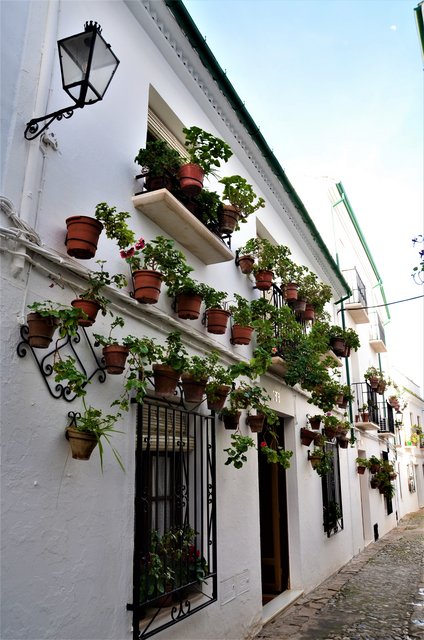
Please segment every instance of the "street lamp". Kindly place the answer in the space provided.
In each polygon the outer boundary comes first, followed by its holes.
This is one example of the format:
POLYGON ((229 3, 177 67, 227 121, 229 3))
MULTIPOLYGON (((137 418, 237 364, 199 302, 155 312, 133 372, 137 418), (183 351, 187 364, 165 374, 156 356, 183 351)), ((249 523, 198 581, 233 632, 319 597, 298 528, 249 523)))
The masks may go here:
POLYGON ((101 26, 96 22, 91 21, 85 23, 83 32, 58 41, 58 45, 63 89, 75 101, 75 106, 68 107, 42 117, 33 119, 27 123, 24 135, 27 140, 32 140, 39 136, 55 120, 68 119, 73 115, 74 109, 83 107, 101 100, 105 93, 119 64, 118 59, 101 35, 101 26), (40 129, 38 123, 48 120, 40 129))
POLYGON ((399 410, 397 410, 395 416, 395 421, 397 426, 401 426, 403 423, 403 413, 399 410))

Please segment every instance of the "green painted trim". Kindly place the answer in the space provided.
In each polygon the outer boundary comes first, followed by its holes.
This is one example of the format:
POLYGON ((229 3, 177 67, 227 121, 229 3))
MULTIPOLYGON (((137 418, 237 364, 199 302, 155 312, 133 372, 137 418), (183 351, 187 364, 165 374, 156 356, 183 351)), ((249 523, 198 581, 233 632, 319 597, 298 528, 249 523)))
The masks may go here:
POLYGON ((423 13, 424 9, 424 4, 422 1, 418 6, 414 8, 416 21, 421 47, 421 53, 424 58, 424 17, 423 13))
POLYGON ((377 284, 380 288, 388 319, 391 318, 383 286, 382 280, 372 255, 353 210, 346 193, 341 182, 335 184, 341 198, 333 207, 343 203, 346 209, 368 259, 377 280, 377 284))
POLYGON ((221 89, 231 106, 238 115, 240 121, 251 137, 255 142, 267 163, 284 188, 294 206, 299 212, 303 220, 332 270, 350 298, 351 293, 348 284, 310 217, 305 207, 275 156, 226 75, 213 54, 181 0, 163 0, 173 14, 179 26, 186 35, 192 47, 195 51, 213 79, 221 89))

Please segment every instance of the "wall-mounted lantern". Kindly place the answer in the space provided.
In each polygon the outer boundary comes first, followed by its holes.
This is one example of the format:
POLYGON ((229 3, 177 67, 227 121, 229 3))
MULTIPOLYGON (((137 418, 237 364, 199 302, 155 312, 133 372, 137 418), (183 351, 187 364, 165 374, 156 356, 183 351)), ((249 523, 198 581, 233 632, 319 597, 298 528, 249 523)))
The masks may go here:
POLYGON ((76 106, 68 107, 42 117, 33 119, 27 123, 24 135, 27 140, 32 140, 39 136, 54 121, 72 117, 75 108, 82 108, 86 105, 94 103, 102 99, 119 64, 118 59, 101 35, 101 28, 98 23, 91 21, 84 24, 85 31, 58 41, 59 53, 63 88, 74 101, 76 106), (40 128, 38 123, 49 120, 40 128))

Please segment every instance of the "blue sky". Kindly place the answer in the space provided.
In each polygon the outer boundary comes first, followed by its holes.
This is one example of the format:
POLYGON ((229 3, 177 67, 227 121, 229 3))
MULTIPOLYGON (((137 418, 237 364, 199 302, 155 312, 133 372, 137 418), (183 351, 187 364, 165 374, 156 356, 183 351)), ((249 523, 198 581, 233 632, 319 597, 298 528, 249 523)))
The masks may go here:
MULTIPOLYGON (((423 66, 414 12, 416 0, 211 0, 183 0, 187 9, 295 187, 313 218, 314 211, 305 186, 308 180, 328 176, 342 182, 383 280, 388 302, 420 295, 424 292, 410 277, 411 269, 417 262, 417 248, 413 249, 411 239, 424 232, 423 191, 423 66)), ((386 329, 389 350, 401 370, 423 386, 423 321, 424 299, 390 306, 392 320, 386 329), (400 332, 405 329, 408 336, 400 338, 400 332)))

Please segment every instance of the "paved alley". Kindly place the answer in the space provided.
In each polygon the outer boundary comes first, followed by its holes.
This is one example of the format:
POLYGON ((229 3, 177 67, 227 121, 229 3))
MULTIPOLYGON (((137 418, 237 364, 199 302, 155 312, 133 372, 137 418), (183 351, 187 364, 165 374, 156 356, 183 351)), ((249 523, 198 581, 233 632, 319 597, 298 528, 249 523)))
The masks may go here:
POLYGON ((407 640, 424 639, 424 585, 423 562, 424 540, 424 509, 402 518, 398 527, 376 542, 372 544, 344 567, 314 590, 301 598, 285 612, 267 624, 256 638, 263 640, 407 640))

